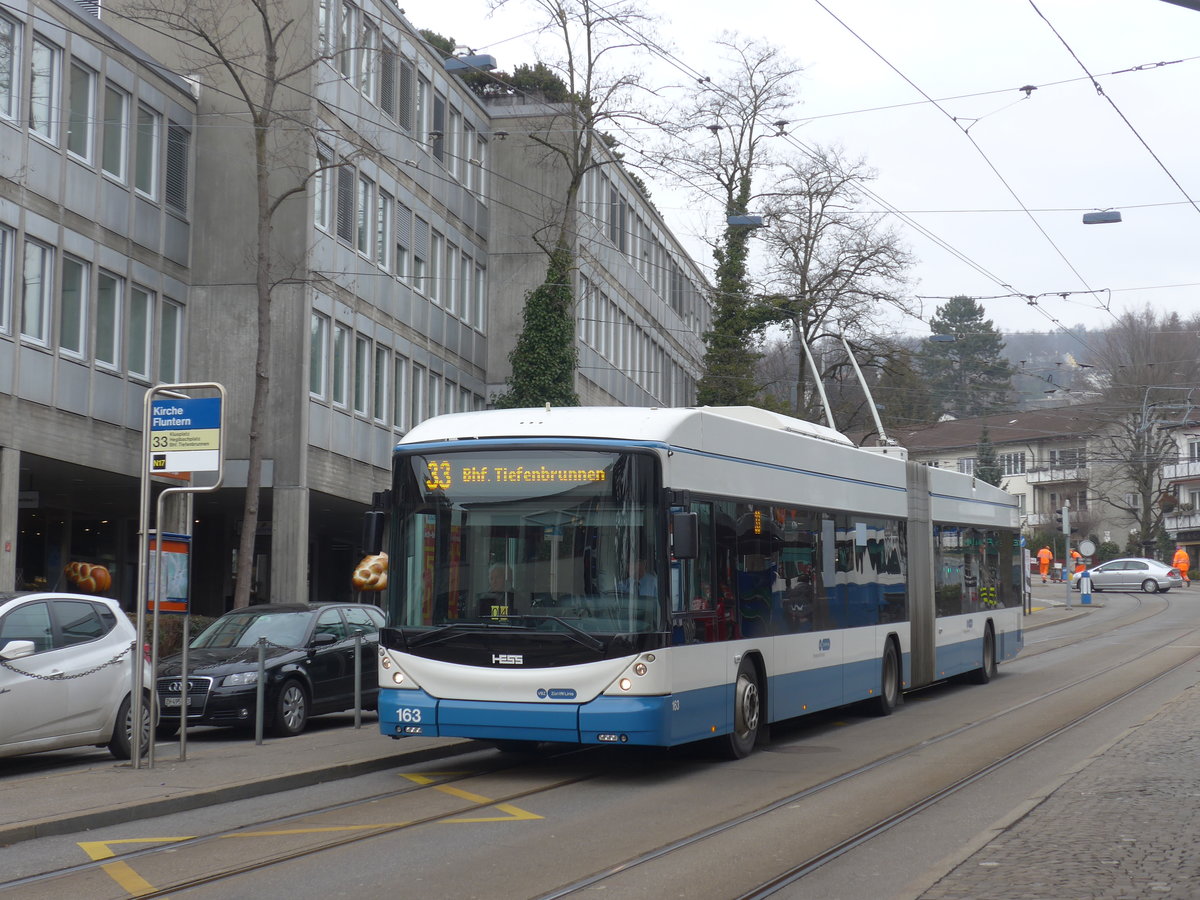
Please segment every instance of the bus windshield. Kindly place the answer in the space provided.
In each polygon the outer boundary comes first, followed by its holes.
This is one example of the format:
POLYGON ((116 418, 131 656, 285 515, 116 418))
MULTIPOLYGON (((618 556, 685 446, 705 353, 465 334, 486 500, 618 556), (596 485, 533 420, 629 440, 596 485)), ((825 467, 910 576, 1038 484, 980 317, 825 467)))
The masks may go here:
POLYGON ((657 458, 651 454, 584 450, 514 449, 475 450, 399 455, 396 470, 390 622, 399 627, 526 627, 609 634, 664 631, 665 518, 659 503, 657 458))

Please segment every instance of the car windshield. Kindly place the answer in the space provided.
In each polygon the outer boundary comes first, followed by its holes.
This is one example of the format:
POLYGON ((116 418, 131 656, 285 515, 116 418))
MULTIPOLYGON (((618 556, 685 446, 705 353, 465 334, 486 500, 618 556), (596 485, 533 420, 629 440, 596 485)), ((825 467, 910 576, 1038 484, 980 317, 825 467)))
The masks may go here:
POLYGON ((265 612, 246 611, 223 616, 201 633, 190 645, 193 649, 206 649, 248 647, 255 645, 260 638, 266 638, 271 644, 292 648, 299 647, 304 639, 313 614, 308 612, 265 612))

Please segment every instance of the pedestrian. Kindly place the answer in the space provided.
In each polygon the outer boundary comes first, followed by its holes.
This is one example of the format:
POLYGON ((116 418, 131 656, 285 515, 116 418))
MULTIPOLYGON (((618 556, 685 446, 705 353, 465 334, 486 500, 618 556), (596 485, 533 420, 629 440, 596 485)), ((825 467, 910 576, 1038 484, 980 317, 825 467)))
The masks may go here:
POLYGON ((1082 554, 1078 550, 1073 548, 1070 553, 1071 557, 1074 562, 1074 573, 1082 573, 1086 568, 1082 554))
POLYGON ((1190 586, 1189 572, 1190 564, 1190 557, 1186 550, 1182 545, 1178 545, 1172 561, 1172 566, 1180 571, 1185 586, 1190 586))
POLYGON ((1037 554, 1040 575, 1043 584, 1046 584, 1051 562, 1053 557, 1053 553, 1048 546, 1044 546, 1037 554))

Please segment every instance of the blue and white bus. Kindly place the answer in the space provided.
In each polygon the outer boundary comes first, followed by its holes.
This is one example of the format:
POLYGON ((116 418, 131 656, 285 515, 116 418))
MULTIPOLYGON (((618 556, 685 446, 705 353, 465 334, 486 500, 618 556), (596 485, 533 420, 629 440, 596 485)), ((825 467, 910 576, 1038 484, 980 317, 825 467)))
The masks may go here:
POLYGON ((888 715, 906 690, 961 674, 983 683, 1022 647, 1017 504, 1012 496, 973 477, 909 462, 901 448, 861 449, 833 429, 753 408, 604 408, 502 410, 443 415, 418 425, 395 447, 393 488, 378 497, 387 526, 389 627, 381 633, 379 717, 382 734, 475 737, 510 749, 538 742, 671 746, 710 738, 734 758, 749 754, 769 723, 861 701, 888 715))

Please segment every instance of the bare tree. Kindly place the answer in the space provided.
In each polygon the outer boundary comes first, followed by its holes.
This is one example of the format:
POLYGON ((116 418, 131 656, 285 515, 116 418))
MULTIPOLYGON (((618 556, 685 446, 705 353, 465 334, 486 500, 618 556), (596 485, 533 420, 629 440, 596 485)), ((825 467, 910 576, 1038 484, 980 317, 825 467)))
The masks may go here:
POLYGON ((1088 485, 1098 498, 1128 515, 1136 528, 1143 552, 1149 553, 1161 535, 1166 496, 1162 467, 1177 460, 1177 445, 1169 427, 1185 422, 1196 413, 1196 385, 1200 380, 1200 359, 1196 351, 1196 333, 1200 326, 1200 316, 1184 322, 1176 313, 1161 315, 1147 308, 1122 314, 1115 325, 1104 334, 1096 350, 1093 385, 1101 394, 1099 424, 1089 462, 1094 474, 1088 485))
MULTIPOLYGON (((523 313, 523 326, 510 359, 512 366, 508 392, 494 399, 499 406, 524 406, 547 402, 573 406, 579 402, 573 387, 577 358, 574 327, 574 296, 570 276, 576 261, 580 193, 586 173, 619 157, 607 152, 613 141, 605 138, 608 129, 620 129, 625 121, 643 116, 635 97, 643 88, 641 70, 622 58, 645 47, 642 30, 651 20, 636 0, 606 4, 591 0, 528 0, 543 16, 542 32, 552 39, 556 51, 553 57, 539 61, 565 84, 565 100, 543 104, 544 114, 535 122, 527 119, 530 140, 542 149, 547 165, 562 173, 560 193, 547 199, 541 222, 533 237, 549 258, 544 283, 528 293, 523 313)), ((496 0, 492 8, 501 8, 517 0, 496 0)))
POLYGON ((698 402, 705 404, 746 404, 760 394, 754 370, 756 337, 763 319, 753 298, 748 276, 751 227, 728 223, 729 217, 747 215, 761 195, 758 185, 775 160, 769 143, 783 136, 796 99, 797 77, 803 68, 775 46, 727 32, 716 43, 726 70, 693 84, 687 101, 678 105, 663 125, 670 139, 669 147, 649 154, 658 166, 684 183, 701 201, 715 197, 722 206, 727 223, 710 242, 716 264, 713 325, 706 337, 705 369, 698 386, 698 402))
POLYGON ((328 57, 328 47, 313 47, 308 14, 297 16, 298 5, 282 0, 115 0, 104 9, 145 46, 157 47, 164 58, 181 60, 181 67, 201 83, 206 94, 205 111, 223 122, 237 137, 230 137, 223 150, 235 148, 246 130, 253 158, 254 230, 242 260, 228 260, 231 275, 245 265, 252 280, 256 307, 250 324, 255 334, 254 374, 247 447, 248 469, 235 576, 234 606, 249 605, 262 480, 267 407, 271 388, 273 294, 281 285, 303 279, 302 260, 285 254, 272 235, 290 201, 305 192, 310 178, 322 167, 313 165, 315 140, 321 129, 309 93, 311 68, 328 57))
MULTIPOLYGON (((878 323, 884 308, 906 309, 906 273, 914 260, 894 231, 884 225, 881 216, 858 211, 859 184, 872 180, 875 174, 860 160, 849 164, 837 149, 817 147, 804 158, 788 164, 765 209, 771 226, 764 231, 769 252, 769 319, 784 326, 796 340, 809 344, 827 333, 868 334, 878 323)), ((795 361, 796 385, 794 414, 802 418, 811 412, 804 355, 800 353, 795 361)))

